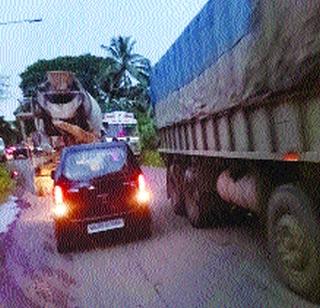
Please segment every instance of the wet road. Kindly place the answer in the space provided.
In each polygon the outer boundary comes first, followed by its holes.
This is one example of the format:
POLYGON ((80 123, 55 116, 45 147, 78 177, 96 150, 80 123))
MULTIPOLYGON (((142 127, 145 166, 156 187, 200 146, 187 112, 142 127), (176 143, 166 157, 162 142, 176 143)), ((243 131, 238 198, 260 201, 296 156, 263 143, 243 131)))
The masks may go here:
MULTIPOLYGON (((69 307, 303 307, 313 306, 282 286, 274 277, 268 265, 263 238, 258 224, 246 223, 236 226, 202 230, 193 229, 185 218, 174 216, 165 195, 165 171, 160 169, 144 168, 146 177, 154 193, 154 200, 151 206, 154 224, 152 238, 133 241, 129 241, 111 245, 102 239, 98 242, 91 242, 85 247, 81 247, 72 253, 61 256, 56 252, 52 219, 50 215, 50 200, 44 196, 40 198, 26 192, 23 197, 27 205, 12 233, 12 247, 8 250, 7 265, 8 277, 15 289, 15 295, 8 298, 14 304, 23 304, 28 306, 69 307)), ((20 167, 25 167, 26 162, 20 162, 20 167)))

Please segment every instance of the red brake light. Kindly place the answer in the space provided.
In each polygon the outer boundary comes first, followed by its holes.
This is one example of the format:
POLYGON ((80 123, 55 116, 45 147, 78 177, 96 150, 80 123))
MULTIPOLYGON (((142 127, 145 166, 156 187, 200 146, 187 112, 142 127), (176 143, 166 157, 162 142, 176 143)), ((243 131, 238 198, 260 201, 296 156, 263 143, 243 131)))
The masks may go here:
POLYGON ((144 205, 148 204, 150 201, 151 196, 146 186, 146 182, 144 177, 141 173, 138 177, 138 185, 137 200, 139 204, 144 205))
POLYGON ((67 215, 68 211, 68 209, 66 205, 63 201, 63 191, 61 187, 59 186, 55 186, 54 189, 53 194, 54 192, 54 197, 55 207, 53 208, 53 212, 56 217, 61 218, 67 215))
POLYGON ((59 186, 55 186, 54 189, 54 200, 56 205, 63 204, 63 192, 61 187, 59 186))

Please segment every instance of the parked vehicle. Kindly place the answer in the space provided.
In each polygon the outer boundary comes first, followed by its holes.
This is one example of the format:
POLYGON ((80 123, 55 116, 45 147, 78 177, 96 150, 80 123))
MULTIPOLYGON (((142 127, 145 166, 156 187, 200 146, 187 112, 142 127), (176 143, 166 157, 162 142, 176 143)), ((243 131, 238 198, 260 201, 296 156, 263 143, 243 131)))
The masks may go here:
POLYGON ((151 218, 149 205, 150 199, 150 192, 147 187, 143 174, 131 150, 125 142, 118 142, 90 144, 84 145, 70 146, 62 151, 60 163, 52 174, 54 182, 54 206, 53 211, 55 223, 55 230, 58 252, 67 252, 79 239, 81 233, 91 237, 101 233, 109 234, 129 231, 137 233, 142 231, 142 235, 151 235, 151 218))
POLYGON ((13 158, 13 152, 15 149, 16 148, 12 145, 10 145, 6 147, 4 153, 5 151, 5 159, 8 160, 12 160, 13 158))
POLYGON ((33 152, 36 156, 47 155, 54 154, 55 152, 54 148, 48 143, 47 144, 43 144, 39 146, 34 147, 33 152))
POLYGON ((316 29, 320 28, 319 1, 309 1, 297 6, 294 0, 274 1, 218 1, 210 0, 155 66, 151 78, 151 91, 161 142, 160 150, 166 162, 167 170, 167 190, 174 212, 186 215, 193 226, 199 228, 213 223, 220 224, 235 206, 254 212, 266 225, 271 258, 276 273, 291 289, 314 302, 320 302, 320 141, 320 100, 319 81, 320 37, 316 29))
POLYGON ((32 152, 30 148, 27 144, 23 143, 18 144, 12 145, 6 148, 5 151, 6 158, 7 160, 25 158, 30 158, 32 154, 32 152))
POLYGON ((1 161, 5 161, 6 160, 5 151, 5 145, 4 141, 0 136, 0 159, 1 161))

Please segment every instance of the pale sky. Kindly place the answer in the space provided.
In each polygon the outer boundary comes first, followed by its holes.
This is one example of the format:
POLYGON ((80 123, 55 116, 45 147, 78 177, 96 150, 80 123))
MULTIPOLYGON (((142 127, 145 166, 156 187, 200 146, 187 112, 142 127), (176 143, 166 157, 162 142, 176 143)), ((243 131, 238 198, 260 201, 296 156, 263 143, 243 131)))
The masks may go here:
POLYGON ((79 55, 87 53, 98 56, 106 56, 106 52, 100 48, 100 44, 109 44, 111 38, 118 35, 131 36, 137 41, 135 51, 149 58, 154 65, 172 44, 192 19, 204 6, 207 0, 71 0, 0 0, 0 22, 16 20, 42 18, 42 23, 25 23, 0 26, 0 74, 9 76, 10 89, 9 98, 0 102, 0 115, 4 115, 9 120, 15 119, 12 113, 18 105, 17 99, 21 97, 21 92, 18 86, 20 82, 19 74, 28 66, 40 59, 51 59, 59 56, 72 55, 79 55))

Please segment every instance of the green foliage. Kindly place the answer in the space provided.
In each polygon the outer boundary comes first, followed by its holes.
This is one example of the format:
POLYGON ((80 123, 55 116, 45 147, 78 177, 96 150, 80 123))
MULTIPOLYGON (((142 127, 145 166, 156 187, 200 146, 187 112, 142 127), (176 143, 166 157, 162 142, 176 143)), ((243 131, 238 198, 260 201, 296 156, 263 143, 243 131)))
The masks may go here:
POLYGON ((138 127, 140 136, 141 144, 142 151, 147 150, 155 150, 157 147, 157 142, 158 140, 155 126, 153 120, 145 113, 139 113, 137 117, 138 119, 138 127))
MULTIPOLYGON (((150 107, 150 101, 148 93, 150 70, 151 72, 151 65, 149 60, 142 56, 133 52, 134 46, 136 42, 130 37, 124 37, 120 36, 112 39, 109 46, 101 45, 101 47, 107 50, 108 54, 107 58, 98 57, 87 54, 79 56, 70 56, 60 57, 49 60, 40 60, 28 67, 20 76, 22 80, 20 86, 25 97, 30 97, 34 95, 38 85, 42 83, 47 71, 58 70, 65 70, 74 72, 84 88, 97 100, 103 113, 118 110, 124 110, 129 112, 140 113, 146 112, 150 107)), ((21 108, 28 109, 27 105, 17 109, 15 113, 19 112, 21 108)))
POLYGON ((7 95, 8 89, 8 77, 6 76, 0 75, 0 99, 5 99, 7 95))
POLYGON ((101 71, 105 74, 111 70, 110 67, 114 62, 112 59, 93 56, 89 54, 78 56, 66 56, 48 60, 40 60, 28 67, 20 76, 22 80, 19 87, 21 88, 25 97, 34 96, 37 86, 43 81, 47 71, 64 70, 73 72, 87 91, 101 103, 105 100, 100 95, 98 83, 101 78, 100 77, 101 71))
POLYGON ((0 165, 0 204, 4 203, 12 192, 14 188, 14 182, 13 182, 7 169, 2 165, 0 165))
POLYGON ((146 111, 150 100, 147 91, 148 91, 151 66, 150 61, 141 55, 133 53, 134 46, 136 42, 130 37, 125 37, 119 36, 111 40, 110 46, 101 45, 102 48, 107 50, 108 54, 114 61, 111 71, 109 70, 101 83, 101 89, 108 97, 108 111, 119 110, 123 110, 135 112, 141 112, 146 111))
POLYGON ((21 137, 19 131, 8 122, 5 120, 3 116, 1 117, 0 118, 0 135, 3 139, 6 145, 11 144, 17 143, 20 139, 21 137))
POLYGON ((146 166, 162 168, 166 167, 165 166, 164 162, 159 154, 160 153, 154 150, 145 150, 142 155, 142 164, 146 166))

